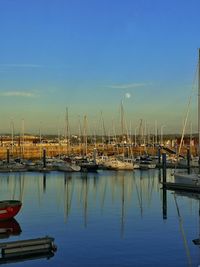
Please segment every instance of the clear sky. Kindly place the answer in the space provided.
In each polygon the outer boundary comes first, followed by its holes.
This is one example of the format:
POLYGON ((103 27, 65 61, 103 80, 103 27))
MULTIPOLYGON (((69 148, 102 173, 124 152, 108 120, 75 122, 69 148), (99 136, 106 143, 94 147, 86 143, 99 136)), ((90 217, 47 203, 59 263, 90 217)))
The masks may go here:
MULTIPOLYGON (((87 115, 89 127, 95 132, 100 131, 101 111, 106 126, 106 130, 112 132, 113 124, 115 128, 120 128, 120 103, 123 99, 126 120, 133 130, 142 118, 153 131, 156 119, 158 127, 163 127, 165 132, 181 132, 183 122, 197 67, 198 51, 200 44, 200 0, 69 0, 0 0, 0 132, 9 131, 10 121, 14 121, 16 131, 21 128, 21 120, 25 121, 25 131, 38 133, 40 126, 43 133, 56 133, 58 128, 62 130, 64 123, 66 106, 69 110, 69 118, 71 131, 78 131, 79 121, 83 122, 83 116, 87 115)), ((193 128, 196 129, 196 100, 197 92, 191 106, 192 112, 188 119, 193 121, 193 128)))

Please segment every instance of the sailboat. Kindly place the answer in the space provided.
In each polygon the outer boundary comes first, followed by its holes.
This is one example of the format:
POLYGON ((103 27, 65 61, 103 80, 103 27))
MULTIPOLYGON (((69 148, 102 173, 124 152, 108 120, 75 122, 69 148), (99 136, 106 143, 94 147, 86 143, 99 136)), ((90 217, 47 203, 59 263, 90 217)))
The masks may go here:
POLYGON ((132 170, 134 169, 134 165, 132 161, 129 161, 125 159, 123 160, 115 158, 117 157, 112 158, 114 157, 110 158, 109 158, 104 161, 101 165, 102 165, 104 169, 115 170, 132 170))
MULTIPOLYGON (((199 172, 197 173, 176 172, 174 174, 174 180, 175 184, 179 184, 185 186, 193 186, 200 189, 200 159, 199 161, 199 172)), ((199 56, 198 54, 198 115, 197 113, 198 121, 198 157, 200 157, 200 48, 198 51, 199 56)))
POLYGON ((104 161, 101 162, 101 166, 103 169, 116 170, 132 170, 136 167, 138 167, 138 165, 133 162, 133 157, 129 158, 125 158, 125 143, 124 143, 128 137, 128 129, 126 136, 124 132, 125 127, 124 112, 123 102, 121 100, 121 143, 123 151, 122 154, 122 158, 120 155, 113 157, 104 158, 104 161))

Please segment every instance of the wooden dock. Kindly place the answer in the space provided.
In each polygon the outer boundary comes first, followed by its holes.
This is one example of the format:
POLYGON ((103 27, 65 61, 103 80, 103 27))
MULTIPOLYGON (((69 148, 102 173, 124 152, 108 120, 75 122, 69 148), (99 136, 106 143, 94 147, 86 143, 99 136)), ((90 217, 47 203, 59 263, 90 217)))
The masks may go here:
MULTIPOLYGON (((85 155, 85 149, 84 145, 70 145, 70 147, 65 144, 50 143, 46 144, 36 144, 30 143, 23 146, 19 145, 12 146, 4 145, 0 146, 0 160, 6 160, 9 149, 10 158, 38 159, 42 158, 43 152, 45 148, 47 157, 52 157, 60 155, 85 155)), ((141 146, 133 147, 135 146, 129 147, 124 147, 126 148, 114 146, 110 144, 102 146, 101 144, 87 144, 87 153, 91 155, 94 151, 94 149, 97 150, 99 155, 104 154, 109 156, 118 154, 123 153, 128 156, 128 155, 139 156, 145 154, 156 156, 158 155, 158 147, 145 147, 141 146)), ((185 147, 181 153, 186 156, 187 152, 185 147)), ((191 155, 196 155, 196 151, 191 151, 191 155)), ((166 153, 166 151, 161 148, 161 153, 166 153)))

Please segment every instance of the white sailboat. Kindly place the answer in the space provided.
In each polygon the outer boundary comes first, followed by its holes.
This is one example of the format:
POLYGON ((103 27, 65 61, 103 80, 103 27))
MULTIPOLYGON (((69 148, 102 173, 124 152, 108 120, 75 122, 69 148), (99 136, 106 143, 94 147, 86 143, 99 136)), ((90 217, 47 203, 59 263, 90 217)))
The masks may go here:
MULTIPOLYGON (((182 184, 196 186, 200 186, 200 163, 198 173, 193 173, 179 172, 175 172, 174 175, 174 182, 178 184, 182 184)), ((200 48, 198 51, 199 56, 198 54, 198 115, 197 113, 198 121, 198 156, 200 156, 200 48)))
POLYGON ((132 170, 134 169, 134 165, 133 162, 128 162, 124 160, 125 161, 120 160, 116 158, 107 158, 109 159, 105 160, 103 164, 102 164, 104 168, 112 170, 132 170))

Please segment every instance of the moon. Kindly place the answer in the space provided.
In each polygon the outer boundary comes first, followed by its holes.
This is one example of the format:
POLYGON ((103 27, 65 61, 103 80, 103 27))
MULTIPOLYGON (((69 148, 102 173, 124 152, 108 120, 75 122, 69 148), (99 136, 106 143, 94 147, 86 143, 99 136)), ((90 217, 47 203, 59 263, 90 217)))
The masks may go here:
POLYGON ((126 93, 125 96, 125 97, 129 99, 131 96, 131 94, 130 93, 126 93))

